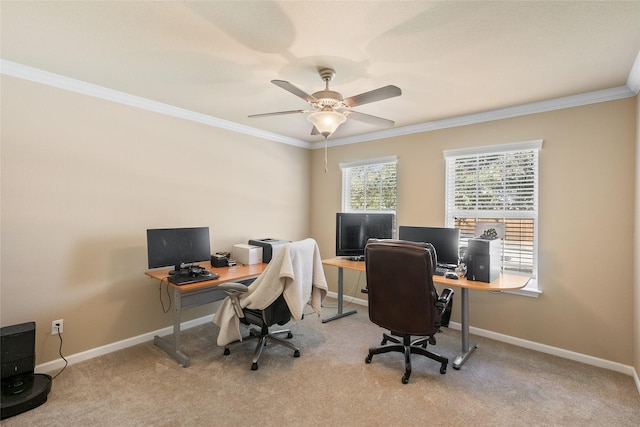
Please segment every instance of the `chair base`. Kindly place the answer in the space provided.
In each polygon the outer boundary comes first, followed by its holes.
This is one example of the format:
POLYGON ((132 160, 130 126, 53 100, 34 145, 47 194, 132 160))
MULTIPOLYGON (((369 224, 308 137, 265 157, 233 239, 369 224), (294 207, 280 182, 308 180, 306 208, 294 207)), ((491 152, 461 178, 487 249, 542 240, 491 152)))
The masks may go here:
POLYGON ((224 355, 230 355, 230 347, 234 347, 249 342, 258 341, 255 348, 251 368, 254 371, 258 369, 258 361, 262 353, 263 348, 270 342, 287 347, 295 351, 294 352, 293 357, 300 357, 300 350, 292 343, 278 337, 275 335, 287 334, 287 340, 293 337, 291 330, 280 330, 271 332, 267 331, 260 331, 256 329, 250 329, 249 336, 240 341, 234 342, 225 346, 224 351, 224 355))
POLYGON ((365 359, 365 363, 371 363, 373 355, 391 352, 399 352, 404 354, 405 358, 405 372, 402 378, 402 383, 407 384, 412 371, 411 364, 411 354, 418 354, 424 356, 441 363, 440 373, 445 375, 449 359, 445 357, 427 350, 426 346, 434 337, 421 337, 411 342, 411 335, 402 335, 402 343, 398 337, 392 336, 387 334, 383 334, 383 339, 380 347, 370 348, 368 355, 365 359), (387 345, 386 341, 390 341, 394 344, 387 345))

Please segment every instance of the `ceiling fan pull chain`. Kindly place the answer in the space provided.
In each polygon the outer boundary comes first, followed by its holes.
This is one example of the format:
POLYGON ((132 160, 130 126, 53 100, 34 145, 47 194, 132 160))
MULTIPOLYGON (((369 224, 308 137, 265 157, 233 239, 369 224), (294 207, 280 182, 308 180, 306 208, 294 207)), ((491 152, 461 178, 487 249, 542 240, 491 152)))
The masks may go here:
POLYGON ((328 137, 325 137, 325 150, 324 157, 325 165, 324 172, 327 173, 328 169, 328 158, 327 153, 328 137))

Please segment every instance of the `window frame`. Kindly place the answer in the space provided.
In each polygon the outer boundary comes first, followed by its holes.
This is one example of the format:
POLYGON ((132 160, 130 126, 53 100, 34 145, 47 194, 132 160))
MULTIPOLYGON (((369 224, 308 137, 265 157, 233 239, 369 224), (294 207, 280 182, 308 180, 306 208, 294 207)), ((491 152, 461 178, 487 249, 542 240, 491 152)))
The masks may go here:
MULTIPOLYGON (((540 177, 539 164, 539 156, 543 141, 539 140, 528 141, 488 146, 460 149, 446 150, 442 152, 445 159, 445 221, 447 227, 456 227, 455 218, 460 216, 461 211, 454 206, 455 190, 455 178, 452 169, 456 159, 477 157, 478 159, 494 156, 501 156, 519 152, 534 153, 534 164, 532 181, 533 185, 533 195, 532 210, 520 210, 509 211, 505 209, 484 210, 478 209, 471 209, 463 213, 469 213, 468 217, 474 217, 476 221, 489 218, 512 219, 533 219, 533 231, 532 268, 531 279, 524 289, 505 292, 535 297, 542 293, 538 286, 539 232, 539 181, 540 177)), ((509 271, 509 274, 527 274, 509 271)))

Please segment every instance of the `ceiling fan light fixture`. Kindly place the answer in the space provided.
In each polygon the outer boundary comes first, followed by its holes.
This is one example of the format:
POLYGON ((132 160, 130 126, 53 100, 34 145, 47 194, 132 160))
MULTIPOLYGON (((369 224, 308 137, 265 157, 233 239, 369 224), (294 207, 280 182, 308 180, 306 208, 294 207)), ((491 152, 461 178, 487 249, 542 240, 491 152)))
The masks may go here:
POLYGON ((327 110, 329 111, 318 111, 311 113, 307 116, 307 120, 313 124, 320 134, 327 138, 343 123, 347 120, 345 115, 335 111, 327 110))

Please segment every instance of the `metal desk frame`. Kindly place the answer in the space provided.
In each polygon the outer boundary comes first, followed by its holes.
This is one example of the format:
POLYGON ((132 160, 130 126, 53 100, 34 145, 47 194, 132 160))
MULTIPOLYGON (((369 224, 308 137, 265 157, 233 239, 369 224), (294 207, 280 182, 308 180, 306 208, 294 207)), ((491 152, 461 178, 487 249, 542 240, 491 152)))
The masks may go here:
MULTIPOLYGON (((251 281, 261 274, 268 264, 261 263, 252 265, 243 265, 232 267, 213 268, 212 271, 220 275, 218 279, 185 285, 175 285, 167 280, 170 269, 154 270, 147 271, 145 274, 155 279, 168 282, 168 286, 172 287, 173 303, 173 342, 157 335, 154 338, 154 344, 160 348, 185 368, 190 366, 190 359, 181 349, 180 337, 181 333, 181 315, 182 309, 203 305, 224 299, 227 295, 223 290, 216 287, 221 283, 251 281)), ((204 264, 204 268, 211 268, 204 264)))

